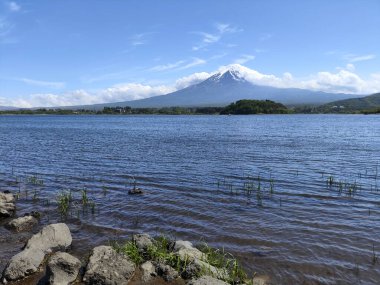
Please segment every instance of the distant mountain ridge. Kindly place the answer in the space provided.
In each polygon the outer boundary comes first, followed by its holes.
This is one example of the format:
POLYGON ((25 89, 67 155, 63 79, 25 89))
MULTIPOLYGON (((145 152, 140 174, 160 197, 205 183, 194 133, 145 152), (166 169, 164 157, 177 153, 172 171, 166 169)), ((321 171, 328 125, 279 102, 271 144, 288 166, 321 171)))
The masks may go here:
POLYGON ((19 108, 8 106, 0 106, 0 111, 14 110, 19 109, 19 108))
POLYGON ((380 108, 380 93, 376 93, 368 96, 366 96, 359 98, 354 98, 342 100, 334 101, 323 105, 318 107, 317 109, 318 111, 325 112, 334 111, 335 108, 337 111, 346 112, 351 112, 369 110, 373 109, 380 108))
POLYGON ((272 100, 287 105, 319 105, 338 100, 350 98, 356 98, 361 97, 356 95, 339 93, 330 93, 293 88, 279 88, 254 84, 248 81, 242 74, 236 66, 231 67, 222 72, 217 73, 205 80, 199 83, 165 95, 161 95, 144 99, 111 103, 90 105, 80 107, 100 109, 104 107, 129 106, 135 108, 155 108, 177 106, 185 107, 208 106, 225 106, 241 99, 266 100, 272 100))

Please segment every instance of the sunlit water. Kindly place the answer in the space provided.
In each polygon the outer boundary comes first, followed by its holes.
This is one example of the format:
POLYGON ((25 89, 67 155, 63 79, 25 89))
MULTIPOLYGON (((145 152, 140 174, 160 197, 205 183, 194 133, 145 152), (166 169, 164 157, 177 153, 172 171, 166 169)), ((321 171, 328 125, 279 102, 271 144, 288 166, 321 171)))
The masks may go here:
MULTIPOLYGON (((126 238, 135 232, 163 233, 195 242, 205 241, 215 247, 223 247, 238 257, 249 272, 269 275, 273 284, 380 284, 380 260, 375 260, 380 251, 380 117, 355 115, 264 115, 258 116, 0 116, 0 188, 20 192, 20 199, 17 203, 19 215, 32 210, 43 211, 42 224, 60 220, 55 200, 58 193, 70 189, 78 201, 82 189, 87 189, 90 200, 95 202, 95 208, 83 211, 79 203, 74 205, 68 222, 74 237, 73 251, 84 253, 93 246, 106 243, 111 239, 126 238), (144 190, 144 195, 136 196, 127 195, 133 180, 144 190), (43 186, 26 180, 34 175, 43 180, 43 186), (326 182, 331 175, 334 181, 332 187, 326 182)), ((29 234, 11 234, 2 227, 0 233, 0 271, 11 256, 19 251, 29 234)))

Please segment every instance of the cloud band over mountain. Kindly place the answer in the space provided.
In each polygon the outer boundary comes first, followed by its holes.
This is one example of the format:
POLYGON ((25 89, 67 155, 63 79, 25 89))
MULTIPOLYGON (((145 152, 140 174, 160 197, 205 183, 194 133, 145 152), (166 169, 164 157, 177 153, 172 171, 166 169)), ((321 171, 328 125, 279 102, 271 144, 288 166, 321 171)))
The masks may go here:
POLYGON ((351 64, 345 68, 338 69, 335 73, 326 71, 317 73, 306 78, 296 78, 289 72, 285 73, 281 76, 266 74, 243 66, 239 64, 234 64, 220 67, 217 71, 211 72, 201 72, 192 74, 178 79, 173 84, 153 86, 139 83, 123 83, 95 91, 90 91, 81 89, 60 93, 40 93, 30 94, 29 96, 10 99, 0 97, 0 105, 26 108, 43 106, 46 107, 78 105, 84 105, 125 101, 137 100, 165 94, 179 90, 200 82, 219 72, 223 72, 228 69, 232 69, 239 73, 241 77, 252 84, 280 88, 296 88, 333 93, 364 94, 370 94, 380 91, 380 74, 372 74, 368 79, 364 79, 355 73, 353 64, 351 64))

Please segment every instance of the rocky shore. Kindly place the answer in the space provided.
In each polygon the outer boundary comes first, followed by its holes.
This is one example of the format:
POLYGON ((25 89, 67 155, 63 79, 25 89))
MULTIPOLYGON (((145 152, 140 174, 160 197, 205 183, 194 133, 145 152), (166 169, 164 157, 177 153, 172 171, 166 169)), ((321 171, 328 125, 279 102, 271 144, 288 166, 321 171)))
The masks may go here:
MULTIPOLYGON (((84 257, 74 256, 70 251, 73 238, 69 227, 64 223, 56 223, 45 226, 28 240, 22 250, 9 260, 1 276, 0 284, 51 284, 55 285, 78 284, 103 284, 107 285, 136 284, 184 284, 191 285, 262 284, 266 284, 265 280, 258 278, 249 279, 239 266, 227 258, 225 254, 210 248, 196 248, 190 241, 174 240, 163 236, 154 238, 147 234, 134 234, 130 240, 121 242, 114 242, 107 245, 101 245, 94 248, 84 257)), ((39 226, 39 213, 31 213, 22 217, 10 219, 16 213, 15 198, 10 192, 2 192, 0 196, 0 219, 6 218, 10 220, 4 227, 14 232, 28 231, 39 226)))

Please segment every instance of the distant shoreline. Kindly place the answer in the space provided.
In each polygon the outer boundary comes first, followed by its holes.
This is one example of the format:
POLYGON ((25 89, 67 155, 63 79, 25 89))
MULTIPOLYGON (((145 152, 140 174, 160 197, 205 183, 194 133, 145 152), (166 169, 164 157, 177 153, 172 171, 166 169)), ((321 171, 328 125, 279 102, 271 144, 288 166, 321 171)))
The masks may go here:
POLYGON ((104 109, 68 108, 42 108, 30 109, 4 110, 0 111, 0 115, 249 115, 272 114, 367 114, 380 114, 380 108, 365 109, 363 108, 345 108, 344 106, 326 105, 318 106, 308 105, 290 106, 288 107, 280 103, 269 100, 254 100, 242 99, 223 107, 218 107, 214 106, 208 107, 178 107, 180 106, 163 107, 133 108, 129 106, 102 107, 104 109))

